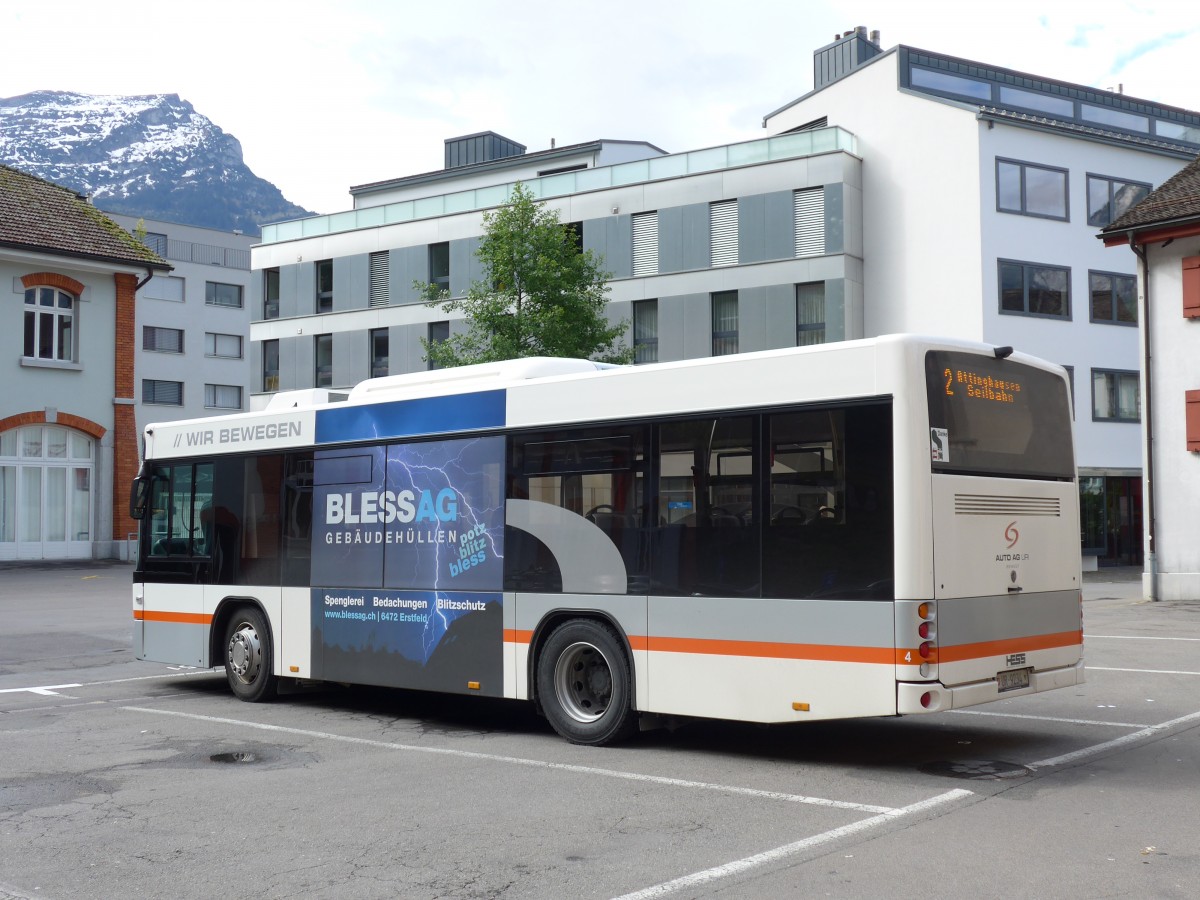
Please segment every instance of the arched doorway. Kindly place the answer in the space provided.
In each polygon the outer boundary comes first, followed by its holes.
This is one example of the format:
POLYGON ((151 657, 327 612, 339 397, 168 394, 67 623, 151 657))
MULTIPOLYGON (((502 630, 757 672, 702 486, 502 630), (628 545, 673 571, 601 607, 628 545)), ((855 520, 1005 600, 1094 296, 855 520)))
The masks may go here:
POLYGON ((94 439, 86 433, 62 425, 31 424, 0 432, 0 559, 60 559, 92 557, 95 524, 94 479, 96 448, 94 439))

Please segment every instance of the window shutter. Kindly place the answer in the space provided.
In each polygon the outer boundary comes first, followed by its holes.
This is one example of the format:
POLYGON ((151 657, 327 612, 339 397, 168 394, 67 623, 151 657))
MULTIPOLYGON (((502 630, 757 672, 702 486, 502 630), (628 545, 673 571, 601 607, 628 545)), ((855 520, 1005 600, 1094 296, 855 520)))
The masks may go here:
POLYGON ((1200 255, 1182 259, 1183 275, 1183 315, 1187 318, 1195 318, 1200 317, 1200 255))
POLYGON ((632 216, 632 235, 633 245, 632 276, 654 275, 658 273, 658 222, 657 211, 632 216))
POLYGON ((795 251, 797 257, 817 256, 825 254, 824 223, 824 187, 797 191, 794 195, 795 251))
POLYGON ((710 204, 711 262, 712 267, 732 266, 738 263, 738 209, 736 200, 729 200, 710 204))
POLYGON ((369 307, 379 307, 388 306, 390 302, 389 269, 389 255, 387 251, 370 253, 369 260, 369 307))
POLYGON ((1187 450, 1191 452, 1200 452, 1200 390, 1185 391, 1186 410, 1185 414, 1187 450))

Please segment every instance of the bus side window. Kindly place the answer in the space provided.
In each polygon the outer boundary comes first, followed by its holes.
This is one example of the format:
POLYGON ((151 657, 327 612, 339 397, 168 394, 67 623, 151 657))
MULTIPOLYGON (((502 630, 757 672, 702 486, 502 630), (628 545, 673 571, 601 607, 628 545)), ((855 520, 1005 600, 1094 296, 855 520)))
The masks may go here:
POLYGON ((760 524, 755 443, 757 416, 735 416, 671 422, 659 426, 659 453, 653 593, 713 596, 758 596, 760 584, 760 524))
MULTIPOLYGON (((608 537, 623 558, 630 593, 646 593, 647 576, 645 472, 647 467, 645 426, 626 425, 607 429, 558 430, 517 436, 512 439, 508 497, 561 507, 587 520, 608 537)), ((512 590, 562 591, 562 576, 552 552, 536 538, 518 529, 508 528, 505 537, 506 583, 512 590)))
POLYGON ((281 584, 285 586, 308 586, 310 578, 313 498, 313 453, 309 452, 289 453, 284 460, 284 480, 281 517, 282 545, 281 584))

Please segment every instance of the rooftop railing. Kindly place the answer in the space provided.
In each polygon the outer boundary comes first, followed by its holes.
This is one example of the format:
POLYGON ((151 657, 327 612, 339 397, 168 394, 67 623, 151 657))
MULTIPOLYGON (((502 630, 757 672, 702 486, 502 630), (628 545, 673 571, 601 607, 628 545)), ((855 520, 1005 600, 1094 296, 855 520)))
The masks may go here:
MULTIPOLYGON (((856 137, 840 127, 827 127, 682 153, 540 177, 521 182, 539 200, 738 167, 840 151, 856 153, 856 137)), ((497 207, 508 203, 517 181, 262 226, 262 245, 497 207)))

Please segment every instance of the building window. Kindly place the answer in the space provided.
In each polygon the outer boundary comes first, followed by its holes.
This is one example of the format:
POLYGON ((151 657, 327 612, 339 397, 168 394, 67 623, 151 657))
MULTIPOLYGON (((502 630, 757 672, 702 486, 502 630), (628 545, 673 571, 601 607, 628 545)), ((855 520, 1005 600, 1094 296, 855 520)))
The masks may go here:
POLYGON ((262 391, 273 392, 279 390, 279 340, 267 340, 262 342, 262 391))
POLYGON ((143 326, 143 351, 167 352, 179 354, 184 352, 184 331, 179 329, 151 326, 143 326))
POLYGON ((228 284, 215 282, 206 282, 206 305, 241 309, 243 305, 243 289, 241 285, 228 284))
POLYGON ((710 259, 712 267, 732 266, 738 264, 738 206, 736 200, 728 200, 710 204, 710 259))
POLYGON ((316 313, 324 313, 333 311, 333 260, 322 260, 315 263, 315 293, 314 308, 316 313))
POLYGON ((718 356, 738 353, 738 295, 736 291, 725 291, 711 294, 712 320, 712 356, 718 356))
POLYGON ((75 357, 75 314, 77 303, 75 296, 58 288, 42 286, 25 289, 24 295, 24 357, 72 363, 75 357))
POLYGON ((242 358, 243 338, 239 335, 212 333, 205 332, 205 356, 238 359, 242 358))
POLYGON ((1121 371, 1092 369, 1092 386, 1093 420, 1135 422, 1140 421, 1140 405, 1139 374, 1135 371, 1121 371))
MULTIPOLYGON (((38 424, 0 432, 0 545, 17 541, 65 543, 90 541, 92 533, 94 450, 92 439, 85 434, 64 427, 38 424)), ((86 547, 70 548, 69 554, 49 553, 44 555, 84 555, 86 547)), ((4 558, 13 558, 15 550, 9 546, 4 558)))
POLYGON ((140 297, 177 302, 183 302, 185 298, 185 279, 181 277, 170 276, 155 274, 153 278, 143 287, 139 293, 140 297))
POLYGON ((631 216, 632 238, 632 276, 653 276, 658 273, 658 215, 656 211, 631 216))
POLYGON ((797 333, 797 346, 804 346, 826 343, 825 305, 825 286, 823 282, 796 285, 797 333))
POLYGON ((142 403, 148 404, 183 406, 183 382, 149 379, 142 379, 142 403))
POLYGON ((332 385, 332 357, 333 353, 332 340, 332 334, 323 334, 314 336, 314 387, 327 387, 332 385))
POLYGON ((1102 227, 1108 225, 1147 196, 1151 190, 1151 185, 1143 183, 1125 181, 1089 174, 1087 178, 1088 222, 1089 226, 1102 227))
POLYGON ((997 158, 996 162, 997 182, 997 210, 1004 212, 1068 221, 1068 170, 1048 167, 997 158))
POLYGON ((386 327, 369 330, 370 370, 370 377, 374 378, 389 375, 389 331, 386 327))
POLYGON ((241 386, 211 384, 205 384, 205 407, 221 409, 242 409, 242 390, 241 386))
POLYGON ((1000 296, 1000 311, 1004 314, 1018 314, 1067 319, 1071 317, 1069 292, 1070 270, 1066 268, 1001 260, 999 264, 1000 296))
MULTIPOLYGON (((438 321, 428 323, 427 330, 427 341, 430 346, 448 340, 450 333, 450 325, 449 321, 438 321)), ((429 360, 426 367, 430 370, 434 370, 442 368, 431 360, 429 360)))
POLYGON ((368 303, 369 307, 379 307, 388 306, 390 302, 390 286, 389 279, 390 255, 388 251, 370 253, 369 258, 369 290, 368 303))
POLYGON ((564 230, 577 252, 582 253, 584 248, 583 245, 583 225, 582 221, 577 221, 563 223, 564 230))
POLYGON ((1089 274, 1089 289, 1091 301, 1091 321, 1100 323, 1132 325, 1136 326, 1138 320, 1136 276, 1092 271, 1089 274))
POLYGON ((794 191, 794 221, 795 255, 799 257, 819 256, 825 254, 824 205, 824 187, 794 191))
POLYGON ((450 292, 450 254, 448 241, 429 245, 429 282, 440 291, 450 292))
POLYGON ((633 302, 633 344, 635 364, 653 363, 658 361, 658 316, 657 299, 633 302))
POLYGON ((277 319, 280 314, 280 271, 277 267, 264 270, 264 298, 263 319, 277 319))

